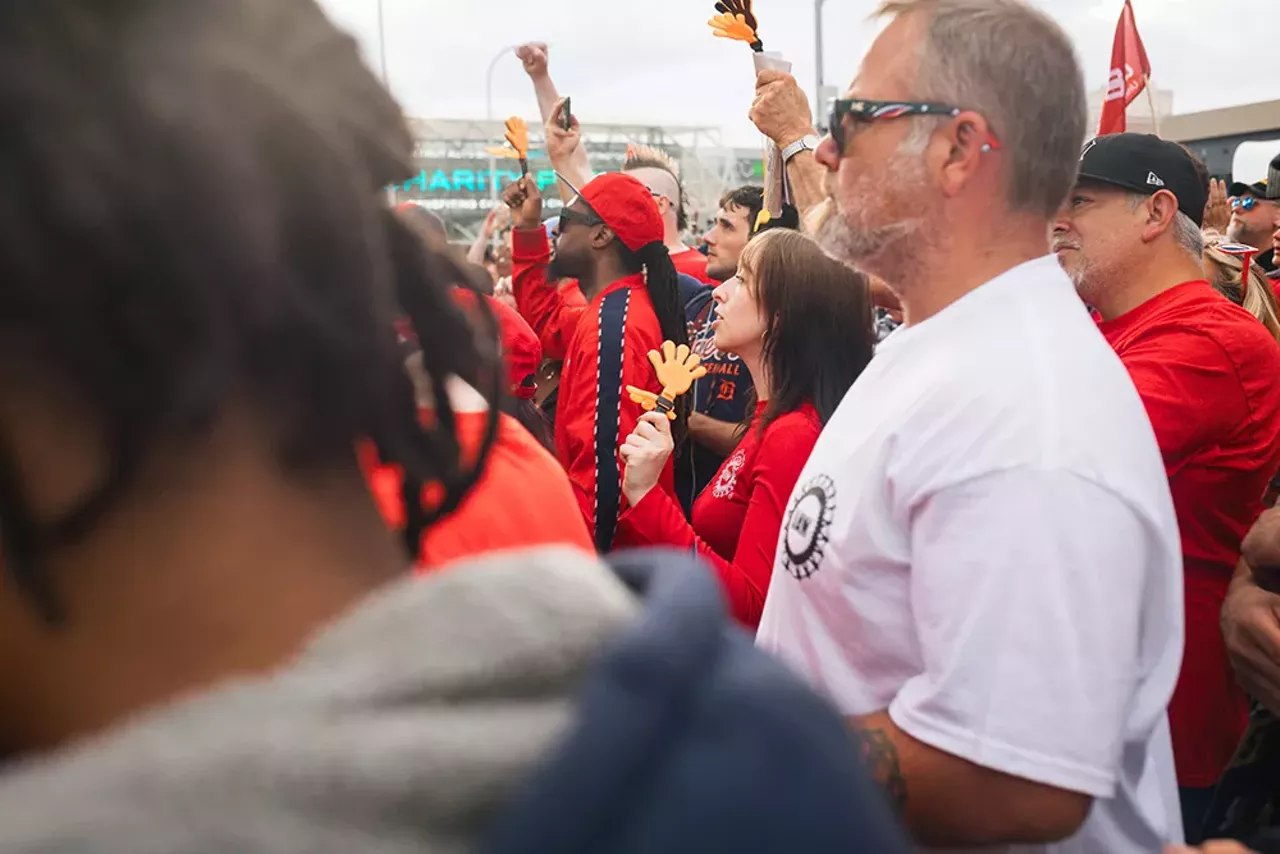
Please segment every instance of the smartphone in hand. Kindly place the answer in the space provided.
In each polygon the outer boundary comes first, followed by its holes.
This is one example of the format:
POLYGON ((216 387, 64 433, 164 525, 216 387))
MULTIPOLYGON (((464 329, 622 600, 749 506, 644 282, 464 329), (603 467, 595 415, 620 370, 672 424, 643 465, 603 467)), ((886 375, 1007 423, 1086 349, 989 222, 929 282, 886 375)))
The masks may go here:
POLYGON ((561 115, 562 128, 566 131, 572 130, 571 98, 566 96, 561 115))

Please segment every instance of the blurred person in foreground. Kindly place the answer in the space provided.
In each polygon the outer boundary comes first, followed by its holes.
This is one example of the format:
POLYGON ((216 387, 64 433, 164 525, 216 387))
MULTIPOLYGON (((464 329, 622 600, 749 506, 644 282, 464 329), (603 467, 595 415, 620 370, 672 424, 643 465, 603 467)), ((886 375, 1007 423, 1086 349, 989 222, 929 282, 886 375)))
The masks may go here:
MULTIPOLYGON (((456 509, 421 533, 416 551, 416 569, 421 572, 435 571, 456 560, 517 548, 537 546, 567 546, 593 556, 595 549, 566 474, 555 457, 550 429, 541 411, 534 405, 535 373, 542 359, 536 335, 514 310, 468 286, 471 280, 484 280, 483 269, 472 266, 469 280, 450 289, 452 300, 467 313, 478 335, 485 331, 483 303, 498 323, 500 352, 507 381, 498 403, 502 413, 481 475, 456 509)), ((416 484, 421 503, 406 503, 405 496, 416 490, 403 466, 382 462, 371 442, 360 445, 360 462, 383 517, 394 531, 407 531, 439 501, 439 483, 416 484)), ((448 396, 461 457, 474 462, 484 437, 492 401, 455 376, 445 381, 443 392, 448 396)), ((436 418, 436 398, 439 393, 424 366, 424 356, 411 322, 403 318, 396 326, 422 419, 436 418)), ((434 233, 398 212, 429 248, 446 249, 434 233)))
POLYGON ((1117 134, 1093 139, 1084 148, 1078 181, 1054 228, 1054 246, 1082 298, 1101 318, 1100 329, 1125 365, 1142 399, 1164 459, 1181 534, 1186 638, 1185 652, 1169 715, 1187 841, 1198 842, 1213 790, 1239 742, 1247 722, 1248 702, 1232 680, 1218 618, 1240 554, 1240 543, 1262 510, 1262 498, 1280 462, 1280 345, 1258 319, 1222 295, 1204 278, 1202 224, 1209 183, 1204 167, 1181 145, 1144 134, 1117 134))
POLYGON ((901 850, 879 804, 862 791, 854 753, 835 714, 727 625, 716 584, 677 554, 619 563, 618 571, 569 550, 514 552, 421 579, 408 576, 409 553, 430 514, 398 538, 385 527, 362 479, 356 447, 367 442, 419 483, 439 483, 438 517, 458 506, 482 472, 497 422, 495 330, 478 339, 448 290, 468 276, 451 256, 430 250, 386 206, 378 189, 409 174, 413 145, 399 108, 360 60, 358 48, 308 0, 108 4, 79 0, 0 6, 0 158, 14 171, 0 203, 0 752, 0 849, 9 852, 462 852, 735 852, 901 850), (435 419, 421 422, 392 323, 407 314, 433 390, 458 379, 484 395, 490 418, 474 461, 462 453, 448 394, 434 396, 435 419))
POLYGON ((749 630, 756 630, 769 586, 783 516, 794 486, 822 430, 848 390, 870 360, 874 349, 870 302, 862 275, 826 255, 810 238, 788 229, 760 234, 743 250, 737 274, 714 290, 719 312, 713 328, 717 350, 737 355, 753 379, 756 402, 753 414, 739 425, 740 445, 719 469, 711 485, 699 495, 689 523, 677 503, 656 486, 674 448, 667 416, 647 413, 623 445, 624 472, 623 491, 629 506, 619 520, 621 542, 633 546, 667 546, 696 550, 719 577, 734 616, 749 630))
POLYGON ((880 7, 891 20, 867 54, 817 153, 837 210, 819 236, 828 250, 882 280, 901 297, 908 325, 886 339, 825 428, 792 496, 757 643, 795 666, 837 702, 876 775, 921 845, 994 851, 1140 854, 1181 840, 1178 805, 1165 712, 1181 659, 1182 611, 1177 525, 1158 448, 1133 383, 1102 337, 1048 247, 1049 226, 1072 186, 1085 130, 1086 103, 1082 75, 1068 36, 1049 17, 1018 0, 900 0, 880 7))

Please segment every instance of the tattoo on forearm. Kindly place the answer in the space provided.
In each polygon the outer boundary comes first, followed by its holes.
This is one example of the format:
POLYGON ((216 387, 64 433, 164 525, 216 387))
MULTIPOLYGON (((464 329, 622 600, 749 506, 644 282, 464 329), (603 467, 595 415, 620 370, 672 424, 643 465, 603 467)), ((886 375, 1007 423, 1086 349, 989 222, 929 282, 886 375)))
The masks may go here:
POLYGON ((904 811, 907 798, 906 781, 901 768, 899 755, 897 749, 885 731, 877 730, 854 730, 856 743, 865 765, 872 777, 882 788, 888 797, 893 808, 900 813, 904 811))

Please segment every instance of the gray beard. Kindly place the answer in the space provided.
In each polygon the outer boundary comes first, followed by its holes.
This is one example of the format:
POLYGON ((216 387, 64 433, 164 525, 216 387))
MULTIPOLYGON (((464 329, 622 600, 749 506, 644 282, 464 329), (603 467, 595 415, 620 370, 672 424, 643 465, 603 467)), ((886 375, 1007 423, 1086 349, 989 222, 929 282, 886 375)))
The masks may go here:
POLYGON ((855 229, 849 225, 843 212, 838 211, 824 223, 815 238, 827 253, 848 264, 875 272, 883 278, 892 280, 896 271, 872 268, 896 267, 894 260, 901 256, 901 251, 920 230, 921 222, 915 219, 902 221, 879 227, 855 229))

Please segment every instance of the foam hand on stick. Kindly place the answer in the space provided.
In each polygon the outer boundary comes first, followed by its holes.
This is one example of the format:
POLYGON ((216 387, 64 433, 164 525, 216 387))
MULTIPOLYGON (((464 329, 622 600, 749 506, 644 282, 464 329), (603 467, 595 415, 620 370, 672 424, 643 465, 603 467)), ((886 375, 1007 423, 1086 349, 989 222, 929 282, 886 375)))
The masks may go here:
POLYGON ((763 44, 758 34, 758 23, 752 11, 752 0, 723 0, 714 4, 718 14, 707 21, 715 36, 728 39, 742 41, 750 45, 755 52, 763 52, 763 44))
POLYGON ((676 346, 672 341, 666 341, 662 346, 662 354, 655 350, 648 352, 648 358, 654 367, 657 378, 663 389, 659 395, 631 386, 626 386, 630 399, 641 406, 646 412, 659 411, 672 421, 676 419, 675 406, 677 398, 689 391, 696 380, 706 376, 707 370, 701 363, 700 356, 693 354, 687 345, 676 346))
POLYGON ((506 121, 506 140, 511 149, 517 153, 523 175, 528 176, 528 162, 529 142, 528 129, 524 120, 518 117, 512 117, 506 121))

